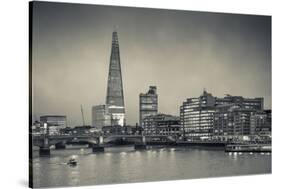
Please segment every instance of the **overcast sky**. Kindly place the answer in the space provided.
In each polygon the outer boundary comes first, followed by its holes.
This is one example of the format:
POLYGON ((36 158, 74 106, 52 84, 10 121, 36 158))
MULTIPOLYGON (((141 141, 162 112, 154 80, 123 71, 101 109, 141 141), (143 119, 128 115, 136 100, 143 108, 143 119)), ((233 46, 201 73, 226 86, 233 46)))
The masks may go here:
POLYGON ((147 9, 73 4, 37 2, 34 7, 33 18, 33 49, 32 53, 33 67, 33 118, 38 120, 40 115, 51 114, 58 114, 67 116, 69 126, 82 125, 82 118, 79 104, 83 105, 86 123, 91 125, 91 106, 105 104, 107 82, 113 27, 118 26, 118 30, 127 124, 134 124, 138 122, 139 98, 139 93, 147 92, 149 85, 157 85, 159 104, 159 112, 175 115, 179 115, 179 108, 183 101, 187 98, 200 96, 204 88, 215 96, 223 97, 225 94, 238 95, 246 97, 264 97, 266 109, 271 107, 271 17, 267 16, 224 14, 169 10, 147 9))

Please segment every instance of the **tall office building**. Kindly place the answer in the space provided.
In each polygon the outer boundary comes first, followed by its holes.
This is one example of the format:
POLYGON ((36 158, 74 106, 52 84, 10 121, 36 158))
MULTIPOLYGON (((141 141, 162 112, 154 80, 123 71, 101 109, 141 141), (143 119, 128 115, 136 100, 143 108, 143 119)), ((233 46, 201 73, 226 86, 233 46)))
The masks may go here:
POLYGON ((107 105, 109 109, 109 113, 111 114, 112 125, 117 125, 124 126, 125 124, 125 116, 124 97, 123 92, 122 75, 121 70, 120 55, 118 38, 117 33, 115 30, 112 35, 112 43, 110 61, 108 78, 107 87, 106 106, 107 105))
POLYGON ((148 92, 144 94, 142 92, 139 96, 139 123, 142 128, 143 126, 143 121, 145 117, 152 115, 156 115, 158 111, 158 96, 156 90, 157 90, 156 86, 150 86, 148 92))
POLYGON ((118 40, 117 31, 114 31, 112 35, 112 43, 110 59, 108 79, 107 84, 107 88, 106 101, 105 105, 93 106, 92 111, 92 124, 99 127, 106 126, 110 123, 110 126, 125 126, 125 111, 124 100, 123 89, 122 78, 120 58, 119 44, 118 40))

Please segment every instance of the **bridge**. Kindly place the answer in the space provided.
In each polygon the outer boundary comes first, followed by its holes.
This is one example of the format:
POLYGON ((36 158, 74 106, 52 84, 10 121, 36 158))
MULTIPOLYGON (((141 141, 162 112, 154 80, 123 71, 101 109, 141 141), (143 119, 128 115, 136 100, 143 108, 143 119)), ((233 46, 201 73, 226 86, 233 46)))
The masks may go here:
POLYGON ((164 144, 173 143, 177 140, 173 136, 157 135, 133 135, 123 134, 101 135, 46 135, 37 135, 32 137, 33 146, 37 146, 40 148, 39 151, 40 156, 46 156, 50 155, 50 147, 54 145, 56 149, 64 149, 67 143, 81 143, 88 144, 89 147, 91 147, 93 152, 103 152, 105 147, 109 145, 115 144, 115 145, 120 143, 120 141, 123 143, 130 143, 135 145, 135 149, 146 149, 146 144, 148 143, 152 144, 153 143, 160 143, 164 144))

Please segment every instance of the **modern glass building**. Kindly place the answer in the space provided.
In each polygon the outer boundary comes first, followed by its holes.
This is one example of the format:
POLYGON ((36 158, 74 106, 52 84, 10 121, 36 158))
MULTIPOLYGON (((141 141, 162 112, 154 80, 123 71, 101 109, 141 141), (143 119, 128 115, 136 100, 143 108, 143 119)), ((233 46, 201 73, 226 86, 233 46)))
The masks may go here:
POLYGON ((125 114, 124 97, 123 90, 122 77, 121 68, 120 55, 119 44, 118 40, 117 31, 114 31, 112 35, 112 43, 110 61, 108 78, 107 87, 106 104, 108 107, 109 112, 111 115, 111 124, 114 125, 124 126, 125 124, 125 114))
POLYGON ((111 114, 109 113, 109 109, 107 105, 97 105, 92 107, 92 126, 93 126, 99 129, 102 129, 102 127, 107 126, 111 126, 111 114))
POLYGON ((106 101, 105 105, 92 106, 92 125, 98 128, 101 128, 105 126, 125 126, 125 112, 124 99, 121 68, 120 55, 119 44, 118 40, 117 31, 112 32, 112 42, 110 60, 108 77, 107 84, 106 101))

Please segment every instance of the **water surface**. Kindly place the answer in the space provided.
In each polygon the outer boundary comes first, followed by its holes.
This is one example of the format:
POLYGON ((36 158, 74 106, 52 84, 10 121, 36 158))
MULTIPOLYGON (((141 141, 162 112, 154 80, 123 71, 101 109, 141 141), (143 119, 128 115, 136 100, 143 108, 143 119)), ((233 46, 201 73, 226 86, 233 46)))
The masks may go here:
POLYGON ((151 149, 143 151, 138 151, 116 150, 109 152, 93 154, 90 149, 77 149, 51 150, 51 157, 38 157, 38 151, 35 151, 35 156, 33 160, 33 165, 34 187, 69 186, 108 184, 134 182, 154 181, 199 178, 207 177, 230 176, 238 175, 271 173, 271 154, 264 153, 260 154, 238 153, 230 154, 220 150, 192 149, 181 147, 179 148, 169 148, 151 149), (74 167, 70 167, 66 163, 74 154, 78 161, 78 165, 74 167))

